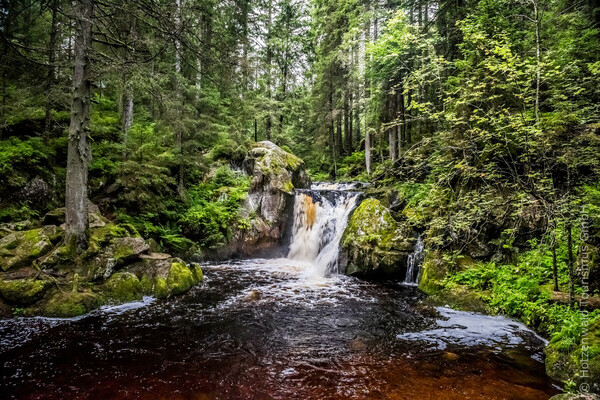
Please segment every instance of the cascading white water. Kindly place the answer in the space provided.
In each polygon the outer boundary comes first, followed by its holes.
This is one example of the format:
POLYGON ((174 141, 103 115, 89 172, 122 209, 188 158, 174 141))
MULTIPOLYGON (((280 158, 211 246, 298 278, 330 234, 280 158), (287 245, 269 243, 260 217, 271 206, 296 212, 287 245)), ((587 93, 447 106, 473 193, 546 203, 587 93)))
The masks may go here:
POLYGON ((424 242, 422 236, 423 235, 419 235, 413 251, 408 257, 407 262, 407 269, 405 278, 404 283, 409 284, 417 284, 418 282, 419 269, 423 261, 424 257, 424 242))
POLYGON ((346 190, 351 188, 346 183, 342 190, 335 184, 317 184, 310 190, 297 190, 295 201, 293 235, 288 258, 304 262, 310 265, 310 270, 306 272, 315 278, 323 277, 338 273, 338 261, 341 239, 348 222, 349 215, 356 206, 357 200, 360 193, 346 190))

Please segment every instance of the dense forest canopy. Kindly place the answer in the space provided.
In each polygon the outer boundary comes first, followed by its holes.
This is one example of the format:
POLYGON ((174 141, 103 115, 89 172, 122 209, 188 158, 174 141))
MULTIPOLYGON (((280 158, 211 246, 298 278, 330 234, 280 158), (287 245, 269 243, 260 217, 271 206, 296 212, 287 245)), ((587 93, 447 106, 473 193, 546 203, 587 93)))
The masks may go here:
MULTIPOLYGON (((549 365, 581 359, 581 315, 573 310, 579 297, 600 292, 600 92, 600 1, 594 0, 85 0, 0 0, 0 238, 66 204, 66 242, 77 255, 96 245, 90 238, 89 198, 111 222, 152 240, 152 250, 201 259, 230 244, 236 232, 248 230, 256 214, 242 210, 253 182, 246 161, 270 151, 282 165, 268 165, 260 173, 289 172, 291 178, 277 182, 280 192, 293 193, 295 179, 310 183, 302 168, 305 162, 313 181, 359 181, 369 183, 368 194, 393 224, 398 222, 424 239, 427 255, 445 268, 439 276, 421 275, 420 287, 432 294, 469 287, 494 310, 518 317, 552 339, 549 365), (597 268, 582 276, 582 248, 588 249, 597 268), (251 157, 247 155, 263 140, 268 142, 251 157)), ((572 387, 577 372, 551 373, 572 387)), ((600 376, 600 343, 594 344, 594 355, 600 376)), ((600 311, 594 310, 592 323, 600 332, 600 311)))

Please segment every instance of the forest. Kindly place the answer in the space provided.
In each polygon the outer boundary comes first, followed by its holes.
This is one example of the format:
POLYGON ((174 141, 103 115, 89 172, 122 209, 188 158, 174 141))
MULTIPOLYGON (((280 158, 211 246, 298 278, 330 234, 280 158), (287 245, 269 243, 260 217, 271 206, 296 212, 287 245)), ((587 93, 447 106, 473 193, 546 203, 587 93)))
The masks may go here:
POLYGON ((600 0, 0 0, 0 392, 13 399, 113 398, 126 399, 600 399, 600 0))

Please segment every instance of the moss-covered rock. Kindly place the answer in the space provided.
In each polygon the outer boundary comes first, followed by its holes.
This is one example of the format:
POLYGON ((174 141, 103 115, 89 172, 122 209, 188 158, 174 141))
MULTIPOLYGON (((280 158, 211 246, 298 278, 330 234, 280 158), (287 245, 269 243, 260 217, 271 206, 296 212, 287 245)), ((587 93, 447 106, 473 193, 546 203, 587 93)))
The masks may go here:
POLYGON ((309 188, 311 184, 309 175, 302 160, 294 155, 285 151, 271 142, 266 141, 254 144, 248 153, 243 163, 243 168, 247 174, 251 176, 250 189, 240 216, 248 222, 243 226, 235 228, 231 240, 223 247, 207 252, 208 257, 222 259, 240 255, 245 256, 253 255, 272 248, 282 244, 284 233, 292 222, 292 218, 294 197, 293 193, 294 189, 309 188))
POLYGON ((560 394, 552 397, 550 400, 600 400, 600 396, 599 396, 595 394, 560 394))
POLYGON ((171 265, 166 281, 169 294, 167 295, 175 295, 180 294, 188 290, 193 286, 199 283, 203 278, 201 269, 195 264, 189 266, 180 261, 173 261, 171 265))
POLYGON ((574 348, 570 342, 564 343, 558 338, 551 341, 544 351, 546 355, 546 371, 549 376, 557 380, 564 381, 573 381, 578 387, 582 384, 589 384, 591 393, 600 393, 600 320, 588 326, 588 330, 583 332, 581 338, 581 343, 574 348))
POLYGON ((105 294, 109 299, 121 302, 127 302, 141 299, 145 293, 144 287, 141 281, 135 274, 128 272, 120 272, 112 275, 106 282, 104 286, 105 294))
POLYGON ((17 279, 13 280, 0 280, 0 296, 11 303, 21 305, 30 305, 41 299, 46 291, 52 284, 52 282, 46 280, 28 279, 17 279))
POLYGON ((147 258, 127 270, 113 274, 102 287, 101 291, 107 298, 113 301, 123 302, 141 299, 145 295, 151 295, 157 298, 166 298, 183 293, 203 280, 203 274, 199 265, 195 264, 188 265, 180 259, 176 258, 166 260, 147 258))
POLYGON ((447 256, 439 250, 435 250, 427 252, 421 269, 421 274, 419 282, 419 288, 429 295, 437 294, 444 288, 443 281, 450 271, 452 266, 447 256))
POLYGON ((347 259, 342 264, 346 265, 345 270, 347 274, 364 276, 376 274, 395 275, 405 275, 407 257, 413 249, 415 241, 414 234, 411 227, 407 224, 399 223, 394 220, 389 209, 383 206, 379 200, 370 198, 363 201, 354 212, 350 219, 341 242, 344 254, 347 259))
POLYGON ((0 268, 5 271, 15 268, 31 265, 37 259, 50 251, 55 243, 62 238, 64 231, 56 226, 44 226, 43 228, 11 233, 0 240, 0 268))
POLYGON ((89 312, 99 307, 103 302, 101 297, 89 290, 83 291, 73 291, 57 292, 41 305, 36 308, 27 310, 25 314, 40 315, 51 317, 64 318, 79 316, 89 312))

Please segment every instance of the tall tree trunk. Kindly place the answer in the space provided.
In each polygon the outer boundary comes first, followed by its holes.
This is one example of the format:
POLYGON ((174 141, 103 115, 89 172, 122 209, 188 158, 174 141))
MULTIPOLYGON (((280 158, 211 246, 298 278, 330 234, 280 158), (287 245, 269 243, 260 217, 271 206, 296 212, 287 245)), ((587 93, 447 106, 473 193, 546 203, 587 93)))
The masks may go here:
MULTIPOLYGON (((367 107, 369 106, 365 106, 365 153, 365 163, 367 175, 371 175, 371 142, 370 131, 368 126, 367 115, 368 114, 367 107)), ((365 38, 365 47, 367 47, 371 41, 371 1, 367 0, 365 7, 367 15, 365 38)), ((369 105, 370 93, 370 82, 368 78, 365 73, 365 104, 369 105)), ((365 65, 368 65, 370 61, 370 54, 367 52, 365 52, 365 65)))
POLYGON ((395 107, 396 95, 392 92, 387 94, 388 114, 388 133, 389 155, 390 160, 394 163, 397 161, 397 157, 398 153, 397 146, 398 137, 397 132, 397 127, 395 119, 395 113, 396 105, 395 107))
POLYGON ((556 253, 557 248, 556 227, 555 225, 554 230, 554 231, 552 235, 552 241, 551 245, 552 257, 553 271, 553 275, 554 291, 558 292, 559 290, 558 279, 558 273, 557 252, 556 253))
POLYGON ((271 72, 272 74, 272 60, 273 54, 271 41, 272 37, 272 12, 273 14, 272 6, 273 8, 272 0, 268 0, 268 26, 266 50, 266 70, 267 102, 266 131, 267 140, 271 140, 272 119, 271 114, 272 84, 271 80, 272 80, 271 72))
POLYGON ((400 86, 398 97, 398 103, 400 116, 401 120, 400 131, 400 149, 405 150, 410 143, 407 143, 406 128, 406 111, 404 93, 404 88, 400 86))
POLYGON ((567 237, 568 257, 569 283, 569 302, 572 308, 574 307, 575 301, 575 272, 573 252, 572 228, 572 224, 569 218, 566 224, 567 237))
POLYGON ((354 130, 353 123, 354 102, 353 95, 353 90, 351 87, 349 90, 349 104, 348 127, 347 138, 348 150, 348 154, 352 154, 354 152, 353 143, 354 130))
POLYGON ((336 134, 337 154, 340 155, 340 156, 344 154, 343 144, 342 121, 342 114, 341 112, 337 112, 336 121, 336 134))
POLYGON ((352 139, 350 109, 350 97, 349 90, 346 90, 344 97, 344 124, 345 146, 345 154, 352 154, 352 139))
POLYGON ((282 89, 281 102, 280 106, 281 110, 279 117, 279 134, 281 134, 283 130, 284 116, 284 111, 282 106, 286 99, 287 95, 287 91, 288 71, 289 70, 288 63, 288 56, 287 51, 284 60, 285 64, 282 73, 282 89))
POLYGON ((51 0, 50 5, 52 14, 48 50, 48 73, 45 87, 46 95, 45 109, 44 126, 44 141, 47 143, 49 139, 52 122, 52 111, 54 103, 54 97, 53 90, 55 85, 56 75, 56 68, 55 64, 56 58, 56 51, 58 31, 58 22, 57 18, 58 10, 57 0, 51 0))
POLYGON ((541 77, 541 16, 539 10, 539 5, 537 0, 532 0, 534 8, 535 29, 536 45, 536 80, 535 103, 535 112, 536 124, 539 125, 540 121, 540 99, 541 77))
POLYGON ((183 95, 181 87, 180 88, 182 78, 181 51, 181 42, 180 38, 182 28, 181 23, 182 9, 181 0, 176 0, 175 21, 176 34, 175 45, 175 61, 176 83, 176 94, 178 105, 178 121, 176 121, 176 144, 178 152, 178 163, 179 167, 178 178, 178 192, 181 198, 185 196, 185 188, 184 177, 185 173, 183 144, 183 130, 182 121, 183 117, 182 113, 183 103, 183 95))
POLYGON ((74 4, 75 21, 76 25, 75 54, 73 81, 73 92, 71 118, 69 132, 66 180, 66 244, 80 252, 87 249, 89 220, 88 211, 88 164, 91 158, 91 154, 88 140, 89 128, 89 117, 91 85, 90 80, 90 56, 92 40, 92 28, 93 0, 77 0, 74 4))
POLYGON ((127 160, 127 148, 129 131, 133 123, 134 99, 134 92, 131 69, 135 58, 135 47, 134 43, 136 38, 135 27, 135 18, 132 18, 129 34, 129 49, 127 49, 126 64, 123 69, 124 72, 123 77, 122 115, 122 122, 121 126, 122 130, 123 150, 123 160, 127 160))

